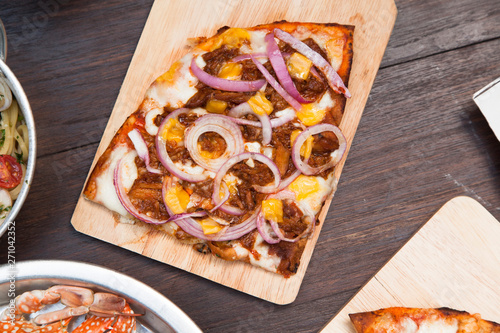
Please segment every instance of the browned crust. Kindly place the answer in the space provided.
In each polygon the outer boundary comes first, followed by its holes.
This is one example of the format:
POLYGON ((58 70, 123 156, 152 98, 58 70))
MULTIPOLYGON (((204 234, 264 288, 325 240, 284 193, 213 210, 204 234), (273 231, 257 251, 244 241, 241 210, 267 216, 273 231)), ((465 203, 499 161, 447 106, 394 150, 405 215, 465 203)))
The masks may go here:
MULTIPOLYGON (((308 29, 313 34, 320 33, 338 37, 339 33, 343 34, 345 41, 342 64, 338 71, 339 75, 347 86, 349 79, 353 55, 353 40, 354 26, 331 23, 305 23, 280 21, 272 23, 260 25, 246 29, 251 31, 278 28, 291 33, 302 27, 308 29)), ((142 112, 151 108, 150 102, 146 98, 137 111, 130 116, 117 132, 107 148, 96 164, 88 180, 83 193, 86 198, 94 201, 96 194, 96 179, 109 165, 108 161, 112 151, 119 145, 125 143, 132 147, 132 144, 128 138, 127 134, 134 127, 142 127, 140 131, 144 130, 144 121, 142 112)), ((303 239, 298 242, 287 244, 290 249, 285 250, 278 248, 273 248, 274 253, 284 252, 288 253, 279 266, 277 272, 284 276, 288 277, 296 273, 307 239, 303 239)), ((325 121, 338 125, 342 117, 344 111, 346 100, 344 96, 339 94, 334 94, 333 98, 336 102, 336 106, 330 110, 325 121)), ((241 260, 249 262, 249 258, 238 258, 234 250, 227 247, 222 247, 209 243, 208 246, 213 254, 226 260, 241 260)), ((215 35, 209 38, 201 37, 196 39, 196 46, 201 49, 206 49, 211 47, 215 42, 215 38, 230 28, 226 26, 219 29, 215 35)), ((158 80, 152 84, 160 84, 158 80)))
POLYGON ((349 314, 352 323, 358 333, 371 333, 384 332, 390 325, 398 322, 403 318, 409 318, 413 320, 418 324, 426 320, 444 320, 446 321, 457 320, 459 328, 457 332, 464 333, 473 332, 496 333, 500 333, 500 325, 494 322, 483 320, 479 314, 471 314, 464 311, 460 311, 448 308, 416 308, 393 307, 370 312, 365 312, 349 314))

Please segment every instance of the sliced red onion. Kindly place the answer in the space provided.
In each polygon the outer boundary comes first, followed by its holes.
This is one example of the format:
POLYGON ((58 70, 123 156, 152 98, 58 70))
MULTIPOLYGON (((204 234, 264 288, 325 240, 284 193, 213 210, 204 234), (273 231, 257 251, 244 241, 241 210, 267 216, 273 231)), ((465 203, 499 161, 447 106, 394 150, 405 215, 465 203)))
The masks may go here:
MULTIPOLYGON (((229 61, 231 62, 240 62, 246 60, 251 60, 251 55, 249 54, 244 54, 237 56, 229 61)), ((253 53, 252 55, 256 58, 263 58, 267 57, 267 54, 262 52, 263 53, 253 53)))
POLYGON ((181 220, 174 222, 187 233, 195 237, 209 241, 227 241, 237 239, 245 235, 253 230, 257 227, 256 222, 257 215, 260 211, 260 205, 254 212, 251 216, 242 222, 236 225, 227 227, 215 234, 206 235, 203 230, 200 224, 195 220, 191 218, 188 218, 181 220))
POLYGON ((244 151, 244 143, 242 134, 240 128, 226 116, 214 114, 207 114, 197 119, 192 126, 188 128, 185 133, 185 145, 190 154, 192 159, 200 166, 210 171, 217 172, 227 159, 244 151), (198 147, 198 140, 201 135, 208 132, 214 132, 220 135, 226 142, 226 149, 222 155, 213 159, 209 159, 202 157, 198 147))
POLYGON ((265 36, 265 40, 267 44, 267 54, 271 64, 282 87, 296 100, 300 103, 311 103, 312 101, 303 98, 296 88, 288 71, 287 66, 276 42, 275 41, 273 32, 265 36))
POLYGON ((280 240, 276 235, 272 235, 271 233, 272 227, 268 226, 262 212, 258 215, 257 220, 257 228, 259 232, 259 233, 266 242, 270 244, 276 244, 280 242, 280 240))
POLYGON ((252 61, 253 61, 259 70, 263 75, 269 84, 288 102, 295 110, 299 111, 302 109, 302 105, 296 100, 291 96, 281 86, 267 70, 265 67, 252 56, 251 57, 252 61))
POLYGON ((144 162, 148 171, 151 173, 160 174, 163 173, 159 170, 150 166, 150 160, 149 151, 146 142, 138 129, 135 128, 129 132, 128 136, 132 142, 138 155, 144 162))
POLYGON ((170 217, 167 221, 168 222, 175 222, 186 218, 203 217, 207 215, 207 212, 205 211, 195 211, 197 212, 187 213, 175 214, 170 217))
MULTIPOLYGON (((212 196, 212 199, 215 205, 218 205, 221 201, 219 193, 222 180, 228 170, 236 164, 244 160, 251 158, 265 164, 269 167, 272 172, 274 176, 274 181, 272 185, 263 186, 253 185, 254 189, 259 192, 264 193, 271 193, 275 192, 279 185, 281 179, 279 170, 275 163, 271 159, 264 155, 259 153, 250 152, 246 152, 239 155, 237 155, 229 159, 221 168, 217 173, 214 179, 214 188, 212 196)), ((223 205, 221 209, 225 206, 223 205)))
POLYGON ((117 165, 114 171, 113 183, 119 200, 125 209, 133 216, 138 219, 147 223, 156 224, 163 224, 167 222, 167 220, 158 220, 140 212, 133 204, 130 200, 127 193, 125 189, 121 178, 122 172, 122 168, 123 160, 120 160, 117 165))
POLYGON ((310 219, 310 223, 304 232, 303 232, 299 235, 293 238, 287 238, 284 234, 279 227, 278 223, 275 221, 270 221, 271 226, 273 230, 279 239, 283 241, 292 242, 296 242, 311 231, 315 223, 312 219, 310 219))
POLYGON ((171 113, 164 119, 160 125, 156 139, 156 148, 159 160, 166 169, 173 175, 181 179, 192 182, 200 182, 207 179, 208 176, 203 173, 201 174, 190 174, 183 171, 178 168, 171 159, 168 154, 166 147, 166 143, 163 139, 161 135, 166 125, 170 119, 175 119, 181 114, 186 113, 190 111, 189 109, 181 108, 171 113))
POLYGON ((301 171, 297 169, 290 175, 290 176, 282 180, 278 188, 279 191, 284 189, 289 185, 296 179, 297 179, 300 174, 301 176, 301 171))
POLYGON ((242 81, 230 80, 217 77, 211 75, 207 73, 196 64, 196 60, 197 59, 193 58, 190 69, 193 73, 200 81, 209 86, 216 89, 227 91, 241 92, 256 91, 260 89, 264 85, 266 81, 262 79, 253 81, 242 81))
MULTIPOLYGON (((310 220, 308 228, 295 238, 287 238, 284 234, 279 227, 279 223, 275 221, 269 221, 274 232, 278 238, 283 241, 291 242, 295 242, 302 238, 302 237, 306 235, 313 229, 314 225, 314 219, 309 216, 304 217, 310 220)), ((277 193, 271 195, 266 198, 271 199, 272 198, 282 200, 286 199, 296 201, 296 196, 294 192, 286 190, 284 190, 277 193)))
MULTIPOLYGON (((272 129, 283 125, 295 119, 296 115, 295 110, 292 108, 288 108, 279 112, 283 112, 284 113, 280 116, 272 119, 270 119, 272 129)), ((232 118, 232 121, 238 124, 243 125, 247 125, 257 127, 262 127, 262 126, 261 122, 257 121, 253 121, 244 119, 236 118, 232 118)))
POLYGON ((347 88, 338 74, 326 60, 318 53, 313 50, 308 46, 288 33, 276 28, 274 32, 277 38, 283 41, 288 44, 293 48, 298 51, 309 59, 316 66, 324 73, 331 88, 335 91, 340 94, 344 94, 348 98, 352 97, 347 88))
POLYGON ((314 175, 333 167, 341 160, 346 150, 347 142, 345 137, 339 128, 331 124, 324 123, 309 127, 300 133, 294 141, 292 149, 292 159, 296 168, 306 175, 314 175), (336 156, 330 160, 330 161, 319 167, 312 167, 308 165, 307 161, 302 161, 300 153, 300 149, 309 136, 321 133, 327 131, 333 132, 337 136, 339 143, 339 147, 336 152, 336 156))
POLYGON ((270 143, 272 138, 272 126, 269 117, 266 113, 260 115, 254 112, 249 104, 245 102, 233 108, 229 111, 228 116, 237 118, 242 116, 246 114, 252 114, 256 116, 259 120, 262 128, 263 144, 266 145, 270 143))
POLYGON ((278 117, 271 119, 271 126, 274 128, 281 126, 291 121, 296 118, 296 113, 294 109, 290 108, 280 111, 283 114, 279 117, 278 117))
POLYGON ((227 202, 230 196, 230 192, 228 186, 224 183, 226 182, 222 182, 222 184, 224 188, 224 195, 221 199, 220 203, 210 210, 210 214, 211 213, 215 211, 221 207, 221 206, 227 202))

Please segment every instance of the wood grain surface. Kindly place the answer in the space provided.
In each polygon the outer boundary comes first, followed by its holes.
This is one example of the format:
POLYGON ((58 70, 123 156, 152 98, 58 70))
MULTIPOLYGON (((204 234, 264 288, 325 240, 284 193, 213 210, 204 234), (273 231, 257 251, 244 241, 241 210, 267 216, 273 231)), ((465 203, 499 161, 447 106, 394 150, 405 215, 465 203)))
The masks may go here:
POLYGON ((434 308, 447 307, 472 313, 479 313, 483 319, 499 321, 500 310, 498 306, 500 298, 500 224, 483 206, 473 199, 461 196, 450 200, 438 211, 354 297, 320 332, 327 333, 357 333, 349 319, 349 314, 376 310, 389 307, 399 307, 434 308))
MULTIPOLYGON (((348 150, 353 138, 396 18, 396 10, 393 0, 363 1, 358 2, 332 1, 303 4, 287 0, 260 3, 256 6, 246 1, 233 1, 222 9, 223 15, 206 16, 204 20, 190 21, 189 17, 214 9, 209 2, 201 0, 191 0, 182 4, 173 2, 155 1, 117 99, 93 163, 94 165, 126 118, 137 109, 150 82, 168 70, 171 64, 180 58, 189 50, 185 45, 188 38, 213 35, 221 26, 243 27, 283 20, 294 22, 335 22, 355 25, 353 48, 354 55, 348 88, 354 97, 348 101, 340 127, 348 142, 348 150), (197 10, 192 13, 186 13, 184 5, 197 10), (291 8, 284 13, 275 8, 291 8), (335 9, 334 15, 327 8, 335 9)), ((203 255, 193 250, 191 246, 182 243, 146 223, 126 224, 117 224, 112 212, 87 200, 81 195, 71 221, 78 231, 206 278, 224 285, 277 304, 288 304, 294 301, 299 291, 304 275, 329 207, 330 197, 319 215, 320 223, 305 248, 298 271, 295 275, 288 279, 242 262, 227 262, 212 256, 203 255)), ((334 170, 338 180, 345 158, 334 170)))
MULTIPOLYGON (((95 0, 83 1, 57 0, 58 8, 47 9, 41 4, 55 3, 51 0, 3 1, 0 5, 0 16, 6 28, 9 41, 8 64, 24 86, 34 112, 39 143, 37 167, 32 187, 23 209, 16 220, 15 260, 62 259, 88 262, 114 269, 145 282, 177 304, 206 332, 318 332, 394 254, 445 202, 459 195, 467 195, 477 200, 498 220, 500 216, 500 144, 472 99, 474 92, 500 76, 500 13, 497 0, 396 0, 398 12, 397 20, 357 131, 336 192, 296 300, 291 305, 281 306, 272 304, 77 232, 69 222, 152 5, 152 0, 95 0)), ((0 241, 0 263, 7 263, 9 245, 5 236, 0 241)), ((230 2, 224 0, 212 0, 214 8, 230 2)))

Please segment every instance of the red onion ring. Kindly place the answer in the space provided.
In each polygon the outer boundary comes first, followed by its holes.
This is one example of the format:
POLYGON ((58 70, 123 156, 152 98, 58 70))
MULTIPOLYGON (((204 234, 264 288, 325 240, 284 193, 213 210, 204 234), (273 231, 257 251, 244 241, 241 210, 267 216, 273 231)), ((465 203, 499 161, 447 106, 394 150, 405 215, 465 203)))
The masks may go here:
POLYGON ((230 196, 230 192, 227 185, 224 183, 222 183, 222 184, 224 188, 224 195, 220 202, 220 203, 210 210, 210 214, 211 213, 215 211, 221 207, 221 206, 227 202, 230 196))
POLYGON ((113 183, 118 197, 120 202, 125 209, 133 216, 138 219, 147 223, 156 224, 163 224, 167 222, 167 220, 159 220, 146 215, 140 212, 133 204, 130 200, 121 180, 122 163, 123 159, 118 162, 114 172, 113 183))
POLYGON ((271 119, 271 124, 273 128, 281 126, 291 121, 296 118, 296 114, 295 110, 291 108, 286 109, 279 112, 283 112, 282 116, 271 119))
POLYGON ((186 113, 190 111, 189 109, 181 108, 169 114, 162 122, 159 127, 158 133, 156 137, 156 148, 159 159, 163 166, 173 175, 181 179, 192 182, 199 182, 207 179, 208 176, 204 174, 198 174, 200 175, 186 173, 178 168, 171 159, 168 154, 166 147, 166 143, 163 139, 161 133, 163 132, 164 128, 170 119, 175 119, 181 114, 186 113))
POLYGON ((339 128, 331 124, 324 123, 309 127, 300 133, 294 141, 292 149, 292 159, 296 168, 306 175, 314 175, 335 166, 342 158, 346 150, 347 142, 345 137, 339 128), (308 165, 306 161, 302 161, 300 153, 300 150, 303 144, 309 136, 321 133, 326 131, 333 132, 337 137, 339 141, 339 146, 336 157, 319 167, 312 167, 308 165))
POLYGON ((296 110, 299 111, 302 109, 302 105, 296 100, 291 96, 281 86, 267 70, 263 65, 252 56, 251 57, 251 58, 254 63, 270 85, 296 110))
MULTIPOLYGON (((209 241, 225 241, 237 239, 250 232, 256 228, 256 220, 257 216, 260 211, 260 205, 249 218, 236 225, 227 227, 216 234, 210 235, 205 234, 200 224, 190 216, 180 219, 174 221, 179 227, 187 233, 197 238, 209 241)), ((165 177, 163 185, 163 192, 162 197, 165 198, 165 194, 169 187, 173 184, 171 177, 165 177)), ((164 204, 169 214, 173 216, 173 214, 166 203, 164 204)))
POLYGON ((278 188, 278 191, 283 190, 302 174, 300 170, 296 169, 290 176, 282 180, 278 188))
POLYGON ((348 98, 352 97, 349 91, 338 74, 326 60, 318 53, 313 50, 308 46, 288 33, 276 28, 274 32, 277 38, 288 44, 295 49, 312 61, 314 65, 318 67, 325 75, 330 86, 334 91, 340 94, 344 94, 348 98))
POLYGON ((197 211, 190 213, 186 213, 176 214, 172 215, 167 221, 168 222, 174 222, 190 217, 188 218, 198 217, 202 217, 207 215, 207 212, 205 211, 197 211))
POLYGON ((251 158, 256 160, 267 165, 273 173, 274 177, 274 184, 272 185, 263 186, 253 185, 253 188, 257 191, 261 193, 271 193, 275 192, 278 187, 281 180, 279 169, 276 165, 271 159, 264 155, 259 153, 250 152, 246 152, 235 156, 229 159, 220 169, 217 173, 214 179, 214 188, 212 196, 212 200, 216 205, 220 203, 220 198, 219 193, 222 180, 228 170, 236 164, 244 160, 251 158))
POLYGON ((161 174, 163 173, 159 170, 150 166, 150 160, 149 151, 146 142, 144 138, 138 129, 135 128, 129 132, 128 136, 132 142, 136 151, 138 155, 144 162, 148 171, 155 174, 161 174))
POLYGON ((190 154, 192 159, 200 166, 210 171, 217 172, 227 159, 233 156, 244 152, 244 144, 242 134, 240 128, 233 122, 225 116, 214 114, 207 114, 197 119, 192 126, 187 129, 185 133, 185 145, 190 154), (222 155, 213 159, 207 159, 201 156, 198 146, 198 140, 200 136, 207 132, 215 132, 221 136, 226 141, 226 149, 222 155))
MULTIPOLYGON (((276 244, 280 242, 280 240, 277 236, 273 237, 270 232, 270 227, 266 226, 266 221, 262 213, 262 212, 258 215, 257 220, 257 228, 259 232, 259 233, 265 241, 269 244, 276 244)), ((271 229, 272 231, 272 226, 271 229)))
MULTIPOLYGON (((231 62, 240 62, 246 60, 251 60, 251 55, 249 54, 244 54, 237 56, 229 61, 231 62)), ((266 53, 253 53, 252 55, 257 58, 263 58, 267 57, 266 53)))
POLYGON ((211 75, 207 73, 196 64, 196 59, 193 57, 190 68, 193 73, 201 82, 213 88, 226 91, 242 92, 255 91, 259 90, 265 83, 266 81, 261 79, 253 81, 240 81, 224 79, 217 77, 211 75))
MULTIPOLYGON (((279 224, 275 221, 269 221, 274 232, 278 238, 283 241, 291 242, 295 242, 302 238, 302 237, 310 232, 314 227, 314 219, 307 215, 306 218, 310 218, 311 222, 306 230, 301 233, 301 234, 294 238, 287 238, 284 234, 279 227, 279 224)), ((277 193, 271 195, 267 197, 268 199, 272 198, 282 200, 287 199, 291 200, 296 201, 296 196, 294 192, 286 190, 284 190, 277 193)))
POLYGON ((237 118, 247 114, 252 114, 256 116, 259 120, 262 128, 262 134, 263 138, 262 142, 265 146, 270 143, 272 138, 272 125, 268 115, 265 113, 261 115, 255 113, 247 102, 245 102, 233 108, 228 112, 228 116, 237 118))
POLYGON ((314 220, 311 219, 311 222, 306 229, 306 230, 296 237, 294 238, 286 238, 284 234, 279 227, 278 223, 275 221, 270 221, 271 226, 273 230, 279 239, 283 241, 292 242, 296 242, 304 236, 308 234, 313 228, 314 224, 314 220))
POLYGON ((256 219, 258 214, 260 210, 260 205, 250 217, 245 220, 237 225, 231 226, 222 230, 216 234, 208 235, 204 234, 203 230, 200 224, 195 220, 191 218, 188 218, 181 220, 174 222, 187 233, 195 237, 209 241, 227 241, 237 239, 245 235, 253 230, 257 227, 256 223, 256 219))
POLYGON ((274 39, 274 35, 275 34, 271 33, 265 36, 265 40, 267 44, 267 54, 270 62, 282 87, 296 100, 300 103, 311 103, 312 101, 303 98, 296 88, 288 71, 287 66, 277 44, 274 39))
MULTIPOLYGON (((271 119, 270 120, 272 129, 283 125, 295 119, 296 115, 295 111, 291 108, 287 108, 287 109, 281 111, 285 111, 282 116, 271 119)), ((244 119, 236 118, 232 118, 231 120, 237 124, 241 125, 245 125, 257 127, 262 127, 262 123, 258 121, 253 121, 244 119)))

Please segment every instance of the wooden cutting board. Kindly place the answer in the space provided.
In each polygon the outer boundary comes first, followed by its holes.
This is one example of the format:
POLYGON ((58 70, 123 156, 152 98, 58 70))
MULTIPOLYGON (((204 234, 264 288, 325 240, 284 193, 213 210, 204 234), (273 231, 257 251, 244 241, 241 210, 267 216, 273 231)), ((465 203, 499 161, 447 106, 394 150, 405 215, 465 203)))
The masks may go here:
MULTIPOLYGON (((189 51, 185 46, 187 38, 213 35, 222 26, 244 27, 284 20, 290 21, 331 22, 355 25, 354 42, 354 56, 349 88, 353 96, 347 103, 346 110, 340 126, 347 138, 349 149, 395 21, 397 10, 393 0, 319 0, 315 1, 295 0, 278 0, 274 1, 258 0, 196 0, 170 1, 156 0, 153 6, 127 73, 92 166, 108 145, 113 136, 128 116, 137 109, 150 83, 169 68, 172 63, 189 51)), ((72 224, 78 231, 163 262, 241 291, 278 304, 291 303, 296 297, 320 230, 320 225, 305 249, 300 268, 296 275, 288 279, 242 263, 232 263, 208 256, 204 256, 149 226, 142 223, 133 225, 116 223, 109 211, 80 197, 72 219, 72 224)), ((320 222, 324 221, 330 203, 331 197, 320 214, 320 222)), ((335 171, 338 179, 345 161, 340 162, 335 171)))
POLYGON ((324 328, 321 332, 344 333, 356 333, 347 314, 358 312, 370 311, 393 306, 416 307, 448 307, 473 313, 480 313, 483 319, 500 322, 500 223, 484 208, 476 201, 468 197, 456 197, 445 204, 354 297, 324 328))

